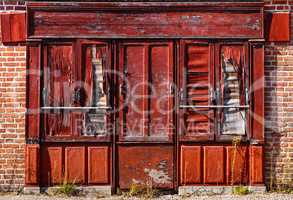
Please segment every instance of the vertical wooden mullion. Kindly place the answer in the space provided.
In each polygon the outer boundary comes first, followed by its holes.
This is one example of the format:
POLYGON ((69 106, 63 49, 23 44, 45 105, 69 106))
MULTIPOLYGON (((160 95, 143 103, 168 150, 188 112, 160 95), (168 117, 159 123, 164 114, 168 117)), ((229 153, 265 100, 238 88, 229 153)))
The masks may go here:
POLYGON ((174 91, 174 103, 173 108, 175 108, 174 119, 173 123, 175 126, 175 130, 173 130, 174 136, 174 140, 175 146, 174 150, 175 154, 175 160, 174 175, 175 173, 174 180, 174 188, 177 193, 178 191, 179 184, 179 180, 180 172, 179 174, 180 158, 180 151, 179 134, 181 133, 180 128, 180 118, 180 107, 179 109, 180 103, 180 87, 181 89, 180 79, 181 65, 180 65, 182 57, 179 55, 181 55, 180 50, 180 40, 177 40, 173 43, 175 44, 174 49, 174 58, 175 62, 173 67, 174 71, 174 73, 173 77, 175 78, 174 83, 176 87, 174 91))
MULTIPOLYGON (((179 69, 179 83, 180 87, 179 96, 180 94, 179 100, 179 104, 187 105, 187 78, 186 59, 185 51, 186 49, 186 45, 185 41, 180 40, 180 45, 179 52, 180 50, 179 56, 180 54, 179 69)), ((179 108, 180 113, 179 118, 179 126, 180 136, 182 136, 186 135, 185 130, 186 130, 185 123, 185 113, 187 109, 185 108, 179 108)))
MULTIPOLYGON (((221 45, 218 43, 215 44, 214 57, 214 65, 215 69, 214 70, 214 82, 215 80, 214 86, 214 90, 216 95, 216 105, 220 104, 222 103, 217 101, 221 98, 219 98, 220 86, 220 79, 219 77, 221 73, 221 62, 220 64, 221 45)), ((215 124, 214 132, 214 136, 215 134, 216 138, 219 136, 220 136, 219 127, 220 126, 219 121, 220 115, 219 110, 217 107, 215 110, 214 126, 215 124)))
MULTIPOLYGON (((244 88, 246 91, 246 87, 247 85, 248 90, 248 91, 247 95, 245 90, 244 92, 244 98, 249 98, 248 99, 248 103, 249 105, 250 97, 249 91, 251 87, 250 80, 251 76, 250 75, 250 61, 249 63, 250 57, 250 50, 248 42, 246 42, 244 46, 245 50, 244 52, 245 52, 244 58, 245 60, 245 64, 244 66, 246 71, 245 76, 244 84, 246 85, 244 88), (248 95, 248 97, 245 96, 248 95)), ((250 139, 251 135, 251 127, 250 118, 251 120, 249 113, 249 109, 247 109, 245 110, 246 126, 246 138, 249 139, 250 139)), ((244 104, 246 105, 246 99, 244 104)))
MULTIPOLYGON (((79 60, 81 60, 81 55, 79 48, 80 50, 80 44, 77 42, 79 41, 76 41, 72 43, 72 70, 73 68, 72 76, 74 77, 71 77, 72 83, 70 84, 73 84, 79 81, 81 81, 81 66, 79 60)), ((68 113, 71 117, 71 135, 74 136, 81 136, 81 134, 78 130, 78 124, 80 119, 83 114, 82 113, 78 113, 74 111, 70 111, 70 113, 68 113)), ((71 91, 74 91, 74 88, 71 88, 71 91)), ((73 85, 69 86, 72 87, 72 86, 73 85)))
MULTIPOLYGON (((174 125, 175 122, 173 117, 174 99, 174 86, 173 86, 175 82, 174 81, 175 68, 174 67, 175 63, 174 62, 174 46, 173 42, 168 42, 169 54, 169 62, 170 60, 168 72, 169 79, 170 93, 168 99, 168 112, 169 112, 167 121, 170 123, 172 122, 172 125, 174 125), (171 111, 172 109, 172 113, 171 111)), ((168 136, 170 141, 171 139, 173 143, 174 141, 174 130, 173 126, 171 129, 168 123, 168 125, 168 136)))
POLYGON ((123 73, 125 69, 124 68, 126 67, 125 62, 125 47, 123 44, 119 43, 118 50, 119 48, 119 55, 117 71, 119 71, 118 85, 119 101, 119 130, 119 135, 121 134, 122 137, 126 135, 125 131, 126 115, 124 106, 125 100, 121 90, 122 90, 122 86, 125 84, 122 76, 124 76, 124 73, 123 73))
POLYGON ((145 57, 144 63, 144 67, 143 90, 143 127, 143 137, 149 137, 151 136, 150 129, 150 105, 150 99, 149 95, 151 95, 149 92, 149 84, 153 84, 150 82, 151 70, 150 62, 151 56, 150 57, 151 52, 150 45, 146 43, 144 43, 145 57))
POLYGON ((252 119, 251 120, 252 125, 251 123, 252 136, 251 138, 257 142, 262 143, 264 142, 264 47, 262 43, 253 43, 255 44, 251 44, 251 68, 252 78, 251 93, 252 93, 250 114, 252 119))
MULTIPOLYGON (((40 57, 44 58, 42 60, 43 80, 43 84, 42 89, 46 88, 46 96, 48 97, 49 91, 50 86, 48 85, 50 84, 49 77, 50 71, 48 68, 48 59, 47 61, 48 56, 48 54, 47 56, 48 50, 47 45, 43 45, 42 48, 42 56, 40 57)), ((43 120, 42 121, 44 129, 44 133, 43 131, 42 136, 44 139, 47 134, 48 136, 49 131, 47 127, 47 121, 48 115, 47 117, 47 112, 51 112, 49 111, 42 111, 43 120)), ((48 99, 49 98, 43 99, 43 95, 42 97, 42 101, 41 105, 44 106, 49 106, 48 103, 48 99), (45 103, 46 105, 44 105, 45 103)))
MULTIPOLYGON (((119 113, 114 112, 112 115, 113 115, 113 119, 112 124, 113 130, 112 135, 113 133, 112 140, 112 156, 111 162, 112 160, 111 181, 111 189, 113 194, 115 194, 116 193, 116 189, 118 185, 118 178, 119 174, 118 170, 117 170, 119 166, 118 165, 117 144, 117 140, 119 133, 117 127, 117 120, 119 120, 119 113)), ((116 73, 112 73, 114 74, 111 74, 112 78, 111 90, 113 91, 112 94, 113 94, 112 99, 112 110, 116 112, 117 105, 119 105, 118 99, 116 94, 115 90, 120 88, 117 88, 119 82, 117 79, 119 78, 116 73)), ((111 45, 111 62, 112 60, 111 66, 111 70, 114 69, 114 72, 119 71, 118 54, 117 42, 115 39, 111 45)))
POLYGON ((26 117, 26 138, 30 140, 30 139, 38 141, 40 136, 40 106, 41 101, 40 84, 40 77, 41 71, 40 67, 41 61, 40 55, 41 51, 41 45, 38 43, 31 43, 33 44, 29 44, 27 48, 28 56, 27 69, 28 67, 27 76, 27 85, 28 83, 27 92, 27 107, 28 111, 26 117))
MULTIPOLYGON (((214 44, 210 43, 209 44, 209 80, 209 94, 210 96, 212 91, 214 94, 215 88, 215 73, 214 75, 215 69, 215 62, 214 53, 215 49, 214 48, 214 44)), ((209 130, 212 134, 213 132, 213 141, 215 137, 215 111, 214 109, 210 109, 208 113, 209 117, 209 130)), ((211 100, 211 98, 209 98, 209 105, 213 105, 213 103, 211 100)))

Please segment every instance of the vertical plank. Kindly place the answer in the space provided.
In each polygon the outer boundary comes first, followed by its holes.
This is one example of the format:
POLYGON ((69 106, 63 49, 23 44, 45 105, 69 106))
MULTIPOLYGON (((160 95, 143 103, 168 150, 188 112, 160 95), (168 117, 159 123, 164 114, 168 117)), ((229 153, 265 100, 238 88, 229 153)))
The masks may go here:
POLYGON ((62 183, 64 179, 64 175, 62 172, 62 147, 57 147, 53 146, 55 147, 44 147, 42 151, 42 167, 41 174, 42 184, 46 186, 50 186, 56 184, 60 184, 62 183))
POLYGON ((264 48, 262 44, 252 44, 251 56, 252 58, 251 64, 252 66, 252 98, 252 108, 251 112, 252 124, 252 139, 259 140, 257 141, 263 142, 264 140, 264 48))
POLYGON ((91 184, 108 184, 109 182, 109 147, 88 147, 88 182, 91 184))
POLYGON ((28 144, 27 146, 26 144, 25 155, 25 184, 28 185, 35 185, 39 184, 39 145, 32 144, 28 144))
POLYGON ((150 104, 149 113, 149 135, 152 137, 158 137, 164 140, 168 140, 171 135, 172 135, 172 131, 169 125, 173 123, 172 116, 172 111, 173 107, 172 102, 172 93, 171 89, 173 81, 173 69, 172 62, 173 58, 172 53, 173 49, 171 45, 161 45, 150 45, 150 55, 149 72, 150 70, 149 84, 152 86, 149 88, 150 92, 149 106, 150 104))
POLYGON ((181 146, 180 166, 180 184, 183 185, 193 184, 200 183, 201 181, 201 147, 199 146, 181 146))
POLYGON ((222 146, 205 146, 204 149, 204 184, 208 183, 209 184, 223 184, 224 182, 224 168, 225 170, 224 161, 224 147, 222 146))
POLYGON ((27 95, 26 93, 27 98, 27 102, 26 106, 27 108, 26 123, 26 135, 27 139, 39 139, 39 135, 40 129, 39 130, 40 122, 40 96, 41 98, 40 89, 40 45, 36 43, 32 44, 29 44, 27 48, 28 55, 27 66, 28 71, 27 72, 27 95))
POLYGON ((248 174, 249 170, 248 165, 248 160, 249 154, 248 147, 244 146, 236 147, 227 146, 227 166, 226 165, 227 172, 227 178, 228 184, 244 184, 248 182, 248 174))
POLYGON ((65 176, 67 181, 73 183, 77 183, 81 184, 85 183, 85 147, 66 147, 65 150, 65 176))
POLYGON ((125 108, 120 111, 123 112, 123 121, 122 123, 124 127, 120 139, 132 140, 143 139, 145 135, 146 131, 145 122, 145 106, 146 82, 146 78, 147 74, 145 73, 146 67, 146 62, 145 64, 146 57, 145 52, 145 46, 141 45, 122 45, 123 50, 124 54, 122 58, 123 63, 120 67, 120 72, 124 74, 121 78, 120 86, 121 94, 119 95, 123 95, 123 100, 122 104, 127 104, 125 105, 119 105, 125 108))
POLYGON ((263 147, 261 146, 251 146, 250 149, 250 183, 253 184, 263 184, 264 174, 263 169, 264 165, 263 164, 263 147))

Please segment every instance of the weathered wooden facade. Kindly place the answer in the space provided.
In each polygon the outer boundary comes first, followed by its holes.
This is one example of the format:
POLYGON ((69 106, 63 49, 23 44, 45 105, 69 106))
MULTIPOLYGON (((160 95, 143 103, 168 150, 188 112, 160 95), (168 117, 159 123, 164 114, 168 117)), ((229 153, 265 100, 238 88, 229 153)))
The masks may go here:
POLYGON ((263 3, 256 1, 247 2, 156 2, 52 3, 28 2, 26 16, 27 74, 26 163, 26 187, 47 187, 62 183, 65 180, 85 186, 109 186, 114 193, 117 188, 126 189, 133 184, 145 184, 150 182, 154 187, 176 190, 185 186, 227 186, 237 184, 263 186, 264 104, 263 78, 264 74, 264 20, 263 3))

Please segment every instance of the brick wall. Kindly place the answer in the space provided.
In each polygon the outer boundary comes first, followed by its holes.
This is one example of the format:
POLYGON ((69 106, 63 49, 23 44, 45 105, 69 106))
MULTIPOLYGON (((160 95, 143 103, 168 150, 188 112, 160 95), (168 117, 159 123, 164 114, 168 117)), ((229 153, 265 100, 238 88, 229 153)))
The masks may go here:
MULTIPOLYGON (((25 46, 4 46, 0 42, 0 191, 7 190, 17 190, 21 189, 24 183, 24 156, 25 134, 25 75, 26 71, 25 62, 25 46)), ((0 14, 4 12, 21 12, 21 10, 25 10, 24 2, 17 2, 15 1, 11 2, 0 0, 0 14)))
MULTIPOLYGON (((277 186, 288 185, 293 186, 293 105, 293 39, 291 35, 291 43, 272 43, 267 42, 265 46, 265 128, 266 145, 265 150, 265 174, 267 186, 277 186)), ((265 10, 272 12, 283 12, 290 11, 293 4, 293 0, 267 0, 266 3, 265 10)), ((292 14, 290 17, 292 23, 292 14)))

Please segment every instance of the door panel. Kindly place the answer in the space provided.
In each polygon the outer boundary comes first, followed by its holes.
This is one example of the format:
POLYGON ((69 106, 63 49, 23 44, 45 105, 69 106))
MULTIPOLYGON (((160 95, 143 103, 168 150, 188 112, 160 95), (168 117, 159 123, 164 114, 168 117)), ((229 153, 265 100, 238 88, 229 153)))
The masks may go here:
POLYGON ((169 145, 159 146, 152 146, 149 145, 145 146, 119 146, 118 150, 119 156, 119 188, 124 189, 130 188, 134 184, 145 186, 151 186, 156 188, 173 189, 174 174, 173 169, 174 169, 173 146, 169 145))
POLYGON ((180 67, 180 89, 181 93, 180 110, 180 139, 183 140, 193 141, 212 140, 214 136, 213 121, 214 123, 214 110, 208 107, 212 104, 211 95, 211 91, 213 91, 213 64, 212 66, 213 58, 213 47, 208 44, 185 41, 181 43, 182 52, 181 50, 181 56, 183 60, 180 67))
POLYGON ((120 72, 119 76, 120 92, 120 127, 121 129, 119 139, 121 141, 139 141, 150 142, 171 141, 173 134, 173 128, 168 126, 173 125, 172 115, 173 117, 173 98, 172 94, 173 74, 173 47, 171 43, 153 43, 124 43, 120 44, 119 53, 120 72))

